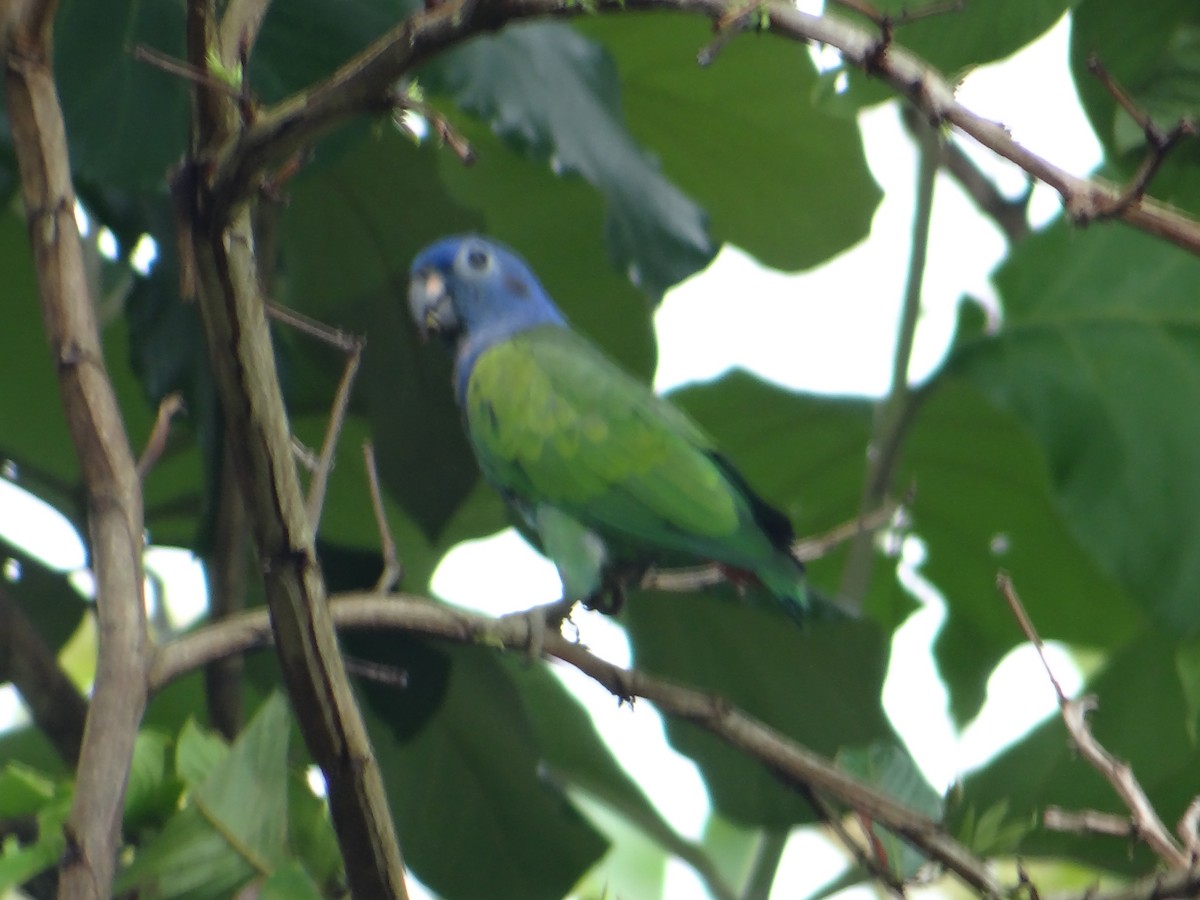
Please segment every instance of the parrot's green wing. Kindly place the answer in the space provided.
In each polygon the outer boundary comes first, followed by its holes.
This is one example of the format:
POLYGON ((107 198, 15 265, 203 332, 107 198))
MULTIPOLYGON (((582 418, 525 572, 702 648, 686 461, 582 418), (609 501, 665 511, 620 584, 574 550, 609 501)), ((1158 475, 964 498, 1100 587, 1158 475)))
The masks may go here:
POLYGON ((684 414, 617 367, 590 344, 566 328, 547 326, 526 331, 487 349, 478 358, 466 389, 465 410, 469 435, 486 476, 522 514, 567 579, 571 566, 600 565, 599 556, 607 554, 607 561, 713 560, 754 572, 776 595, 803 603, 800 568, 783 549, 791 532, 787 520, 760 500, 715 449, 709 438, 684 414), (603 552, 585 545, 591 534, 604 542, 603 552), (584 559, 568 560, 574 548, 584 559))

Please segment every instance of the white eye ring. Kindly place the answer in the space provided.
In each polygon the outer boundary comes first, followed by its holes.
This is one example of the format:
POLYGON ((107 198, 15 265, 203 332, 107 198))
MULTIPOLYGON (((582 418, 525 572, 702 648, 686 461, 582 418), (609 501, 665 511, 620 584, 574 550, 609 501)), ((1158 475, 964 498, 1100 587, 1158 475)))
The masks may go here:
POLYGON ((490 267, 492 260, 491 254, 485 248, 478 246, 468 246, 464 251, 461 258, 468 270, 474 273, 481 273, 485 271, 490 267))

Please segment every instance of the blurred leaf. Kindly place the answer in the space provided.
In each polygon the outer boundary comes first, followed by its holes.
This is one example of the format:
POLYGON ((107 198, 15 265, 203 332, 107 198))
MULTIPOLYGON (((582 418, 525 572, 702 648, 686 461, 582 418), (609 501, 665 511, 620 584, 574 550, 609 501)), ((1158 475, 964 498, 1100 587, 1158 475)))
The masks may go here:
MULTIPOLYGON (((1089 72, 1088 61, 1094 54, 1136 105, 1151 116, 1159 128, 1167 131, 1182 117, 1200 117, 1200 10, 1189 0, 1162 0, 1142 7, 1088 0, 1079 4, 1072 15, 1071 66, 1081 103, 1109 156, 1129 176, 1147 149, 1144 132, 1118 104, 1099 78, 1089 72)), ((1195 209, 1200 208, 1200 152, 1194 142, 1185 142, 1171 152, 1150 190, 1154 196, 1195 209)))
MULTIPOLYGON (((280 239, 285 268, 281 285, 286 303, 332 327, 368 337, 356 388, 356 404, 370 422, 383 484, 430 538, 437 536, 479 478, 449 390, 449 360, 442 347, 420 347, 405 305, 410 261, 422 246, 447 233, 478 228, 479 217, 444 194, 436 170, 435 150, 430 146, 416 148, 388 127, 378 134, 363 140, 336 162, 300 179, 293 189, 287 215, 281 220, 280 239)), ((316 361, 329 372, 330 382, 337 378, 345 357, 306 338, 296 346, 310 366, 316 361)))
POLYGON ((521 694, 531 719, 549 778, 563 787, 579 791, 597 800, 629 823, 636 826, 666 849, 673 850, 681 843, 681 838, 650 802, 640 787, 621 766, 605 744, 593 721, 584 708, 544 664, 529 665, 510 656, 506 660, 506 668, 521 694))
MULTIPOLYGON (((925 544, 928 555, 921 572, 945 595, 949 615, 934 643, 939 670, 950 692, 950 713, 960 723, 972 718, 984 700, 987 680, 996 663, 1024 638, 995 587, 996 572, 1002 567, 1011 571, 1027 608, 1043 637, 1081 645, 1109 648, 1119 645, 1140 627, 1142 616, 1090 555, 1064 518, 1040 448, 1014 414, 996 409, 987 398, 987 383, 945 376, 933 385, 921 405, 904 448, 896 483, 916 486, 910 506, 913 530, 925 544)), ((1042 385, 1036 365, 1015 374, 1042 385)), ((1053 413, 1059 422, 1068 418, 1061 410, 1053 413)))
POLYGON ((126 830, 135 833, 143 827, 166 819, 176 807, 183 787, 182 783, 173 773, 171 763, 171 737, 157 730, 143 728, 137 734, 125 798, 123 826, 126 830))
MULTIPOLYGON (((942 798, 926 781, 909 753, 892 741, 878 741, 869 745, 848 748, 837 755, 837 764, 856 778, 879 789, 910 809, 934 821, 941 821, 943 810, 942 798)), ((889 870, 903 880, 912 879, 927 862, 926 857, 896 835, 877 826, 872 826, 875 837, 882 845, 889 870)))
POLYGON ((288 787, 288 843, 295 858, 300 861, 309 875, 324 886, 331 887, 343 878, 343 864, 327 805, 324 799, 313 794, 306 779, 303 775, 293 773, 289 778, 288 787))
POLYGON ((8 762, 0 772, 0 819, 8 819, 36 814, 56 795, 55 782, 42 773, 32 768, 17 762, 8 762))
MULTIPOLYGON (((757 719, 820 754, 831 756, 844 748, 895 739, 879 704, 888 648, 875 624, 847 619, 815 621, 799 629, 779 611, 748 607, 714 595, 665 595, 637 593, 630 597, 624 616, 638 669, 718 694, 757 719)), ((801 796, 786 790, 768 770, 689 722, 671 719, 666 724, 671 745, 695 760, 703 772, 715 808, 736 823, 776 829, 813 821, 813 812, 801 796)))
MULTIPOLYGON (((970 0, 953 9, 935 0, 917 3, 906 0, 877 0, 871 7, 882 13, 900 17, 915 13, 916 20, 902 23, 895 28, 894 39, 897 45, 919 55, 953 82, 961 79, 971 68, 1003 59, 1021 49, 1053 26, 1070 8, 1090 5, 1076 0, 970 0), (931 15, 920 17, 922 9, 944 8, 931 15)), ((893 90, 856 69, 847 67, 850 89, 842 96, 832 98, 835 105, 858 107, 896 97, 893 90)), ((856 23, 870 29, 875 26, 855 16, 856 23)))
POLYGON ((21 470, 22 486, 37 493, 69 517, 76 512, 71 490, 77 469, 73 449, 61 409, 56 376, 43 325, 25 224, 17 215, 7 212, 0 214, 0 269, 4 274, 6 309, 4 327, 0 329, 0 377, 4 384, 21 388, 0 391, 0 457, 15 461, 21 470))
POLYGON ((187 786, 189 790, 194 790, 203 784, 215 767, 222 763, 228 758, 229 748, 224 739, 216 733, 201 729, 194 721, 189 719, 182 729, 176 742, 175 771, 187 786))
POLYGON ((696 53, 712 39, 710 23, 669 13, 649 13, 636 15, 577 18, 575 28, 602 42, 617 63, 630 133, 661 159, 664 171, 707 211, 715 239, 731 241, 773 268, 793 270, 817 265, 865 237, 881 195, 867 167, 857 124, 828 114, 810 102, 817 78, 811 59, 791 41, 748 34, 729 43, 711 67, 697 66, 696 53))
POLYGON ((606 850, 606 841, 578 813, 558 788, 541 775, 542 760, 536 736, 517 690, 493 651, 484 647, 444 647, 450 662, 447 696, 433 717, 416 735, 409 735, 402 722, 394 725, 397 691, 362 692, 373 744, 379 757, 406 861, 424 884, 445 898, 518 898, 524 900, 561 897, 606 850), (470 848, 470 865, 445 849, 451 846, 470 848))
POLYGON ((145 895, 156 897, 218 898, 231 896, 235 889, 265 869, 272 871, 284 863, 287 814, 287 749, 290 725, 286 702, 278 693, 265 702, 225 754, 220 740, 202 735, 194 726, 179 735, 176 772, 189 784, 189 803, 169 820, 163 830, 146 842, 118 880, 118 890, 137 889, 145 895))
MULTIPOLYGON (((1100 570, 1113 579, 1147 616, 1186 635, 1200 631, 1200 521, 1192 514, 1200 503, 1200 320, 1193 287, 1200 278, 1200 260, 1141 233, 1106 227, 1078 233, 1059 223, 1022 244, 995 277, 1006 310, 1004 326, 997 334, 958 346, 947 368, 970 382, 995 405, 1015 413, 1044 454, 1057 506, 1072 534, 1100 570)), ((1109 592, 1101 597, 1076 594, 1081 619, 1096 623, 1079 642, 1113 646, 1119 621, 1129 622, 1123 605, 1109 592)), ((1010 566, 1023 595, 1028 592, 1020 566, 1010 566)), ((1037 612, 1030 610, 1044 637, 1055 637, 1037 612)), ((1044 599, 1061 609, 1071 600, 1062 595, 1044 599)))
MULTIPOLYGON (((13 579, 4 578, 3 590, 15 600, 47 646, 56 653, 74 633, 91 604, 84 600, 71 584, 67 574, 46 566, 0 537, 0 570, 12 559, 19 568, 19 577, 13 579)), ((6 680, 7 661, 0 659, 0 680, 6 680)))
MULTIPOLYGON (((1128 762, 1156 810, 1166 822, 1176 821, 1196 793, 1195 774, 1200 768, 1200 751, 1186 729, 1187 704, 1174 663, 1175 634, 1147 632, 1116 653, 1087 690, 1099 698, 1099 708, 1088 718, 1095 736, 1111 753, 1128 762)), ((1028 823, 1050 803, 1069 809, 1090 809, 1127 814, 1111 785, 1075 753, 1060 718, 1056 714, 981 770, 970 775, 965 782, 961 806, 954 815, 960 821, 974 812, 1007 804, 1007 822, 1028 823)), ((1022 855, 1051 855, 1088 862, 1121 873, 1144 870, 1150 862, 1148 851, 1123 839, 1061 833, 1035 827, 1026 833, 1018 848, 1022 855)))
POLYGON ((182 157, 187 137, 188 87, 184 80, 133 58, 139 44, 175 59, 186 59, 184 7, 173 3, 136 3, 98 4, 85 0, 63 0, 55 21, 55 59, 71 63, 55 67, 71 149, 71 159, 76 178, 135 190, 164 189, 167 169, 182 157))
POLYGON ((557 174, 579 174, 606 198, 605 241, 614 267, 628 275, 657 302, 667 288, 706 266, 717 250, 708 236, 704 212, 659 171, 658 165, 631 138, 622 121, 617 74, 609 57, 594 43, 563 23, 535 22, 508 26, 497 34, 479 38, 439 56, 420 71, 421 82, 431 93, 449 95, 460 108, 474 115, 521 152, 553 168, 557 174))
POLYGON ((257 896, 259 900, 322 900, 322 895, 302 866, 297 863, 289 863, 273 872, 262 885, 257 896))

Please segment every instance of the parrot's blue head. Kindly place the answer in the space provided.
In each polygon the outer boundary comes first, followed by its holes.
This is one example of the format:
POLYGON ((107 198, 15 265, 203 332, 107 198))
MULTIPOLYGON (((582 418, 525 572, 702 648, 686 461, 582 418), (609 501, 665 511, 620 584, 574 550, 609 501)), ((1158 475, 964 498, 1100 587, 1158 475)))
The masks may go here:
POLYGON ((433 332, 457 345, 455 375, 457 392, 461 400, 474 362, 483 350, 518 333, 546 324, 565 326, 566 320, 528 266, 516 253, 499 243, 474 235, 462 235, 442 239, 419 252, 412 265, 409 292, 410 311, 423 338, 433 332))

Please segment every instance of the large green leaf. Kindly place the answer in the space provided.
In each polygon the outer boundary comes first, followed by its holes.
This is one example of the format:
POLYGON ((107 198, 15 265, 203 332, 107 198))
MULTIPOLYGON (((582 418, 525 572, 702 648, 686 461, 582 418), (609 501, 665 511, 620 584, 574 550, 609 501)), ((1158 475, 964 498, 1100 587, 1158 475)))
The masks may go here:
POLYGON ((928 391, 904 447, 899 478, 916 489, 910 505, 913 529, 927 545, 928 558, 922 571, 945 595, 949 614, 935 645, 939 667, 951 696, 951 713, 961 722, 978 712, 991 670, 1023 637, 995 586, 996 572, 1003 567, 1012 572, 1025 603, 1044 637, 1099 648, 1115 648, 1140 627, 1142 616, 1084 548, 1061 514, 1040 449, 1014 415, 995 409, 978 386, 947 376, 928 391))
MULTIPOLYGON (((1200 116, 1200 9, 1189 0, 1158 0, 1154 3, 1137 5, 1089 0, 1080 4, 1073 14, 1071 66, 1083 106, 1109 155, 1128 174, 1147 151, 1144 132, 1098 78, 1089 71, 1088 62, 1094 54, 1139 107, 1163 130, 1171 128, 1180 118, 1200 116)), ((1195 210, 1200 207, 1200 152, 1193 142, 1185 142, 1171 153, 1150 191, 1152 195, 1195 210)))
MULTIPOLYGON (((64 0, 55 23, 57 73, 76 176, 97 188, 165 193, 168 169, 182 158, 187 145, 189 80, 134 57, 139 45, 176 60, 185 59, 185 9, 178 3, 128 1, 99 4, 84 0, 64 0)), ((248 92, 272 102, 323 77, 395 23, 414 5, 403 0, 343 0, 335 7, 318 0, 299 0, 271 7, 258 40, 248 76, 248 92)))
MULTIPOLYGON (((279 228, 284 271, 281 286, 284 302, 330 326, 366 336, 367 343, 356 387, 357 404, 371 424, 382 481, 429 537, 437 535, 479 478, 449 390, 449 359, 442 347, 420 347, 406 308, 408 267, 420 247, 446 233, 479 228, 480 216, 445 194, 437 174, 436 150, 431 146, 417 148, 387 127, 377 134, 365 136, 333 164, 319 169, 298 180, 279 228)), ((335 375, 345 358, 307 337, 293 341, 301 360, 335 375)))
POLYGON ((449 96, 459 107, 483 121, 518 150, 563 174, 578 174, 605 196, 607 211, 604 232, 612 263, 657 300, 667 288, 705 266, 717 249, 708 237, 703 210, 659 171, 658 165, 633 141, 622 121, 617 78, 610 59, 597 45, 562 23, 528 23, 510 26, 494 36, 479 38, 441 55, 419 72, 422 83, 435 93, 449 96))
POLYGON ((71 491, 77 468, 70 438, 62 412, 52 356, 45 336, 25 225, 17 215, 7 213, 0 215, 0 269, 4 274, 5 322, 0 331, 0 378, 9 388, 0 392, 0 457, 17 462, 27 489, 34 490, 69 516, 78 513, 71 491))
POLYGON ((577 19, 576 28, 601 41, 616 60, 630 132, 661 159, 664 171, 703 206, 710 218, 714 237, 741 246, 765 264, 780 269, 799 269, 819 263, 865 238, 881 194, 867 168, 857 124, 821 111, 811 100, 817 77, 808 54, 792 41, 750 35, 731 41, 711 67, 701 68, 696 61, 697 51, 712 39, 709 23, 666 13, 577 19))
POLYGON ((271 871, 286 864, 287 806, 287 752, 290 724, 286 701, 278 693, 265 703, 226 754, 199 732, 181 735, 176 759, 197 758, 198 764, 179 765, 178 774, 189 785, 191 802, 176 812, 159 833, 149 840, 118 878, 119 890, 136 889, 154 897, 218 898, 232 895, 235 889, 263 871, 271 871))
MULTIPOLYGON (((569 803, 559 787, 540 776, 541 756, 535 732, 517 689, 492 650, 481 647, 445 647, 450 666, 445 698, 434 716, 414 735, 396 716, 394 691, 364 691, 365 709, 407 861, 421 880, 443 897, 516 899, 561 898, 606 849, 606 842, 569 803), (469 865, 461 854, 447 851, 451 848, 468 848, 469 865)), ((421 688, 410 678, 410 689, 421 688)))
MULTIPOLYGON (((1079 233, 1058 224, 1021 245, 998 275, 996 281, 1004 301, 1005 321, 999 332, 962 343, 948 365, 951 371, 971 381, 992 403, 1017 414, 1044 454, 1058 508, 1076 540, 1148 615, 1185 635, 1200 630, 1200 524, 1193 513, 1200 500, 1200 316, 1194 287, 1200 280, 1200 260, 1151 237, 1117 228, 1098 228, 1079 233)), ((1093 620, 1122 616, 1119 606, 1109 599, 1087 598, 1093 620)))
MULTIPOLYGON (((1052 27, 1078 0, 972 0, 957 7, 947 6, 935 1, 916 3, 905 0, 878 0, 871 8, 902 19, 910 14, 916 14, 912 21, 904 21, 894 29, 893 38, 896 44, 917 54, 952 80, 959 79, 973 67, 997 61, 1014 53, 1052 27), (932 15, 920 16, 923 7, 936 11, 932 15)), ((855 107, 895 97, 893 90, 856 69, 848 69, 850 89, 836 100, 835 108, 855 107)), ((876 26, 855 16, 857 22, 869 29, 876 26)))
MULTIPOLYGON (((887 643, 874 623, 845 619, 816 620, 801 630, 780 611, 755 608, 734 602, 732 596, 635 594, 630 597, 624 616, 638 669, 716 693, 810 749, 831 757, 841 749, 895 740, 879 702, 887 658, 887 643)), ((714 806, 725 816, 738 823, 776 828, 812 821, 814 814, 802 797, 786 788, 766 769, 689 722, 668 719, 667 732, 673 746, 695 759, 703 772, 714 806)))

